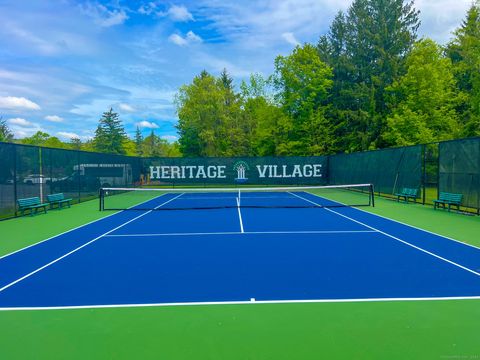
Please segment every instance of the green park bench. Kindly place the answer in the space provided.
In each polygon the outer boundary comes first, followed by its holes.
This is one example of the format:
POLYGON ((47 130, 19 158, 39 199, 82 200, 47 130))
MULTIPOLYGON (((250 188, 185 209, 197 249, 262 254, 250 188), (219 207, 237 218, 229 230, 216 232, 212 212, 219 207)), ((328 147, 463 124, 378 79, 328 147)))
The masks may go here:
POLYGON ((70 198, 65 198, 64 194, 62 193, 55 193, 57 194, 53 194, 47 195, 47 199, 50 205, 50 209, 54 209, 54 205, 57 205, 57 209, 61 209, 65 203, 69 208, 71 206, 70 202, 73 200, 70 198))
POLYGON ((409 199, 413 199, 415 203, 418 196, 418 189, 410 188, 402 188, 401 192, 395 193, 395 196, 397 196, 397 201, 400 201, 400 198, 404 198, 405 200, 406 203, 407 201, 408 203, 409 199))
POLYGON ((24 216, 26 211, 29 209, 31 217, 34 213, 37 214, 39 209, 43 209, 44 212, 47 213, 47 208, 48 204, 46 203, 42 203, 39 197, 32 197, 30 198, 18 199, 17 202, 19 210, 20 211, 22 216, 24 216))
POLYGON ((438 199, 433 201, 434 203, 434 209, 435 209, 441 205, 445 209, 447 204, 448 206, 448 211, 452 210, 451 209, 451 206, 456 206, 456 207, 458 211, 464 195, 456 193, 440 192, 438 199))

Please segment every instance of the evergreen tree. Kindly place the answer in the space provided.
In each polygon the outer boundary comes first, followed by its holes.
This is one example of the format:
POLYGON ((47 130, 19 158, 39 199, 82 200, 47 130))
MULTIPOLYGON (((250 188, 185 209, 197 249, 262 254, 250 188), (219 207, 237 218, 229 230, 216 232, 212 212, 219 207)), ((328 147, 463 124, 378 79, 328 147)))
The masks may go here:
POLYGON ((5 120, 4 121, 2 117, 0 117, 0 141, 5 142, 9 142, 13 141, 13 134, 9 128, 5 120))
POLYGON ((126 134, 118 114, 113 111, 113 107, 107 112, 105 112, 100 120, 93 139, 95 150, 100 152, 118 154, 125 154, 124 143, 126 139, 126 134))
POLYGON ((416 34, 419 24, 418 12, 413 8, 413 2, 401 0, 354 0, 346 15, 338 13, 327 35, 320 38, 317 48, 321 59, 334 69, 334 85, 332 91, 332 106, 327 115, 336 126, 337 149, 351 151, 362 150, 383 146, 381 135, 385 129, 384 117, 389 113, 385 96, 385 88, 392 84, 395 78, 404 73, 404 60, 416 38, 416 34))
POLYGON ((448 44, 446 52, 454 64, 454 69, 459 93, 462 95, 463 100, 459 105, 457 110, 460 114, 463 125, 463 136, 476 136, 480 135, 480 2, 476 1, 469 9, 466 18, 460 27, 455 31, 453 40, 448 44))
POLYGON ((135 151, 137 156, 143 156, 143 143, 144 139, 142 134, 138 126, 137 125, 136 129, 134 141, 135 143, 135 151))
POLYGON ((81 150, 82 148, 82 142, 79 138, 75 137, 74 137, 70 139, 70 147, 74 150, 81 150))

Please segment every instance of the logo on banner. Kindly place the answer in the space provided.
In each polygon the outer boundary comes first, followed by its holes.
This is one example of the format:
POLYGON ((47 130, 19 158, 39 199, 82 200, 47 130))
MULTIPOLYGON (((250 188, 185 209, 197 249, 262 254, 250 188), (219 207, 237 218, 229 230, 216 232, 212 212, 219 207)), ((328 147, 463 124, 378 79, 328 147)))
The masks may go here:
POLYGON ((247 171, 250 170, 250 169, 247 163, 243 161, 237 161, 233 166, 233 170, 237 172, 237 177, 235 178, 235 182, 238 183, 245 183, 249 180, 246 176, 247 171))

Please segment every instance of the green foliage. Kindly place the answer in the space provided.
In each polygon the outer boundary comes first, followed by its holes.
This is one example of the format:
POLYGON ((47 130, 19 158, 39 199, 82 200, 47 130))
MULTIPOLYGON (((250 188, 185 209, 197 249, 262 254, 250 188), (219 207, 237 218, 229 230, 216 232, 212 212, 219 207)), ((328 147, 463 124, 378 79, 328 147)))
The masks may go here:
POLYGON ((384 146, 381 135, 385 130, 385 117, 388 113, 388 103, 385 97, 385 89, 399 76, 404 72, 404 59, 415 40, 419 22, 418 13, 413 6, 413 2, 406 3, 402 0, 355 0, 345 15, 342 11, 335 17, 328 34, 321 37, 317 46, 320 58, 334 69, 334 83, 331 94, 331 107, 326 115, 335 128, 336 151, 357 151, 384 146))
POLYGON ((148 157, 165 157, 178 156, 178 154, 175 154, 174 147, 165 140, 156 135, 153 130, 152 130, 149 136, 144 139, 141 147, 143 156, 148 157))
POLYGON ((452 61, 454 65, 455 76, 457 80, 458 91, 462 100, 457 108, 464 126, 463 131, 463 136, 476 136, 480 135, 480 7, 478 2, 472 4, 462 25, 455 31, 453 40, 448 44, 446 52, 452 61))
POLYGON ((302 47, 297 46, 290 56, 278 56, 275 61, 275 67, 274 84, 277 91, 277 98, 286 116, 281 133, 283 140, 278 149, 277 154, 282 155, 286 154, 295 155, 317 155, 329 152, 333 143, 331 126, 325 118, 326 107, 324 105, 327 101, 329 91, 333 85, 332 76, 332 69, 321 60, 317 51, 314 46, 307 44, 302 47))
POLYGON ((20 143, 24 144, 40 146, 56 148, 69 148, 68 144, 66 144, 56 137, 51 136, 47 133, 41 131, 37 131, 33 136, 23 138, 20 143))
POLYGON ((423 39, 415 44, 406 62, 407 70, 406 74, 398 79, 387 90, 390 94, 390 101, 394 107, 392 114, 387 119, 388 129, 384 134, 384 140, 390 145, 409 145, 453 138, 458 130, 458 123, 455 108, 456 103, 455 84, 452 65, 450 59, 443 57, 441 48, 433 40, 423 39))
POLYGON ((137 125, 134 139, 135 145, 135 152, 137 156, 143 156, 143 147, 142 149, 143 141, 144 141, 143 136, 138 126, 137 125))
POLYGON ((248 152, 246 141, 243 135, 245 126, 240 115, 240 102, 239 95, 235 93, 230 76, 225 70, 218 79, 204 71, 200 75, 195 77, 190 85, 185 85, 181 87, 176 97, 177 112, 179 120, 177 127, 180 137, 179 142, 180 150, 184 156, 228 156, 243 155, 248 152))
POLYGON ((13 134, 9 128, 5 120, 4 121, 2 117, 0 117, 0 141, 5 142, 9 142, 13 141, 13 134))
POLYGON ((69 144, 71 149, 76 150, 81 150, 82 148, 82 141, 78 138, 71 138, 69 144))
POLYGON ((114 112, 112 108, 108 112, 104 112, 102 117, 95 132, 95 136, 93 141, 95 150, 100 152, 118 154, 125 154, 124 143, 126 140, 126 134, 118 114, 114 112))

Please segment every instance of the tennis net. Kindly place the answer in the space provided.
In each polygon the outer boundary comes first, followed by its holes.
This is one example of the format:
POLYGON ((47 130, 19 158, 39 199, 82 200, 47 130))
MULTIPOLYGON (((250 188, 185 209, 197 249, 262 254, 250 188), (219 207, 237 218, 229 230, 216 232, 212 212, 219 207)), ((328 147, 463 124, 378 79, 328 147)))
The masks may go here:
POLYGON ((153 210, 157 211, 172 210, 183 210, 237 208, 291 208, 346 207, 374 206, 374 197, 373 184, 355 184, 353 185, 313 186, 295 187, 264 187, 252 188, 246 187, 224 188, 104 188, 100 189, 99 204, 100 210, 153 210))

